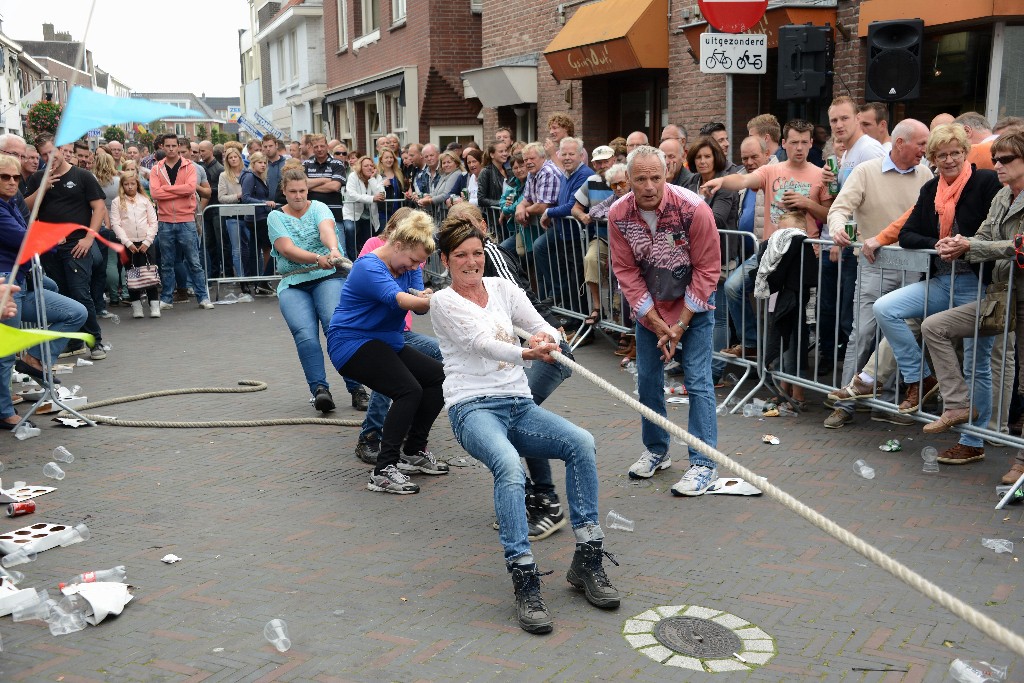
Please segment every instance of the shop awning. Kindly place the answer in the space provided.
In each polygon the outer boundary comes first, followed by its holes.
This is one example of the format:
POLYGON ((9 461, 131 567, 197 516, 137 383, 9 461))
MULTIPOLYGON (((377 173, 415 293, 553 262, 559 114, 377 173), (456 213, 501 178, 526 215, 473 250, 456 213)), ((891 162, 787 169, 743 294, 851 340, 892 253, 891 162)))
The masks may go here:
POLYGON ((467 81, 483 105, 490 108, 537 102, 537 65, 519 64, 515 65, 492 66, 469 70, 461 73, 462 78, 467 81))
POLYGON ((324 100, 324 104, 330 104, 344 100, 352 99, 366 96, 381 91, 403 86, 404 84, 404 73, 400 73, 395 75, 390 76, 347 88, 336 92, 327 94, 324 100))
POLYGON ((1020 0, 957 0, 957 2, 937 3, 932 0, 903 0, 897 3, 886 0, 863 0, 860 9, 858 28, 859 35, 867 36, 868 25, 874 21, 897 20, 918 17, 923 19, 926 27, 1019 17, 1022 10, 1020 0))
MULTIPOLYGON (((835 7, 819 7, 803 4, 785 5, 787 4, 774 5, 770 4, 766 13, 760 22, 746 33, 767 35, 767 48, 778 48, 778 30, 783 25, 808 23, 819 26, 828 23, 833 26, 837 24, 835 7)), ((700 35, 709 29, 706 22, 701 21, 683 27, 685 35, 694 55, 700 55, 700 35)))
POLYGON ((602 0, 579 8, 543 52, 557 80, 569 80, 638 69, 668 69, 668 0, 602 0))

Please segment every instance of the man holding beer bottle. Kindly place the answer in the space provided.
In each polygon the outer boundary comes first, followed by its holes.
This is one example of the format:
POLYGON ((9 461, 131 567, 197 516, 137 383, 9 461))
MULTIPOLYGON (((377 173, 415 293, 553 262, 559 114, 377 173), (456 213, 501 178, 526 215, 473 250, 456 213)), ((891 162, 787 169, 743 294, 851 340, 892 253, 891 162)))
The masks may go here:
MULTIPOLYGON (((842 249, 837 245, 827 251, 822 248, 821 287, 819 297, 822 302, 818 331, 819 372, 839 375, 834 370, 834 365, 842 366, 845 349, 853 324, 853 294, 856 276, 856 258, 851 247, 842 249), (839 315, 838 338, 836 327, 836 311, 839 315), (840 290, 837 304, 837 286, 840 290), (841 256, 842 260, 841 269, 839 263, 841 256)), ((865 134, 857 119, 857 105, 851 97, 843 96, 834 99, 828 111, 829 119, 834 139, 840 142, 846 151, 838 161, 830 157, 826 162, 838 166, 836 185, 830 189, 834 198, 854 169, 863 162, 884 157, 886 152, 877 140, 865 134)), ((835 385, 840 384, 837 376, 829 383, 835 385)))

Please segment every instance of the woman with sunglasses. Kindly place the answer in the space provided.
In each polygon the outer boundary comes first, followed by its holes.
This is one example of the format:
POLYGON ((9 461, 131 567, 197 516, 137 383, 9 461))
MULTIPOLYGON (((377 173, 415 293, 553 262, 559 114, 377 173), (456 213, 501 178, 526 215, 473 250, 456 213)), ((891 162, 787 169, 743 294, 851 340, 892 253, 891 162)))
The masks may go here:
MULTIPOLYGON (((999 179, 994 171, 978 169, 966 161, 970 146, 962 125, 949 124, 936 127, 929 135, 926 157, 938 169, 938 176, 922 186, 917 202, 900 232, 899 243, 904 249, 937 249, 942 243, 945 255, 949 256, 948 245, 961 243, 976 236, 1000 187, 999 179)), ((900 413, 914 413, 939 390, 938 381, 922 355, 922 350, 906 320, 922 319, 928 324, 928 317, 979 299, 979 279, 989 279, 978 264, 937 256, 932 259, 930 274, 926 280, 904 286, 877 299, 873 306, 876 322, 891 346, 908 391, 899 408, 900 413)), ((964 371, 974 384, 973 401, 976 413, 975 425, 987 425, 991 410, 991 337, 974 340, 973 334, 964 340, 964 371)), ((984 441, 978 436, 962 434, 957 444, 940 454, 939 461, 948 464, 964 464, 984 459, 984 441)), ((948 407, 961 408, 956 401, 950 403, 944 391, 948 407)))
MULTIPOLYGON (((1024 226, 1024 202, 1018 201, 1024 188, 1024 131, 1017 130, 1002 134, 992 143, 991 152, 994 170, 1003 186, 992 200, 986 219, 973 237, 952 236, 938 242, 935 246, 943 260, 951 263, 961 258, 969 263, 993 262, 992 283, 1008 282, 1013 269, 1013 285, 1016 296, 1017 348, 1024 349, 1024 287, 1024 247, 1022 233, 1024 226)), ((940 418, 924 427, 925 433, 938 433, 968 421, 979 412, 980 397, 977 382, 973 411, 970 406, 970 392, 959 367, 953 344, 954 339, 973 340, 977 317, 978 301, 972 302, 926 318, 921 329, 934 364, 945 409, 940 418)), ((1011 460, 1009 471, 1002 478, 1002 484, 1013 484, 1024 472, 1024 451, 1019 451, 1011 460)), ((1018 366, 1024 366, 1024 353, 1018 353, 1018 366)), ((1002 334, 994 338, 994 345, 1003 344, 1002 334)), ((1002 410, 1008 412, 1009 402, 1005 401, 1002 410)), ((965 368, 969 365, 969 358, 965 352, 965 368)), ((985 362, 979 352, 978 363, 985 362)), ((1002 368, 1004 377, 1008 369, 1002 368)))
MULTIPOLYGON (((3 324, 18 329, 24 320, 35 326, 38 319, 35 293, 28 291, 26 276, 29 270, 28 264, 23 264, 14 282, 10 276, 27 230, 26 222, 13 200, 18 193, 21 168, 20 158, 0 153, 0 279, 21 288, 19 292, 8 292, 7 304, 13 299, 16 314, 3 320, 3 324)), ((0 430, 13 430, 20 420, 14 409, 10 388, 12 368, 39 380, 43 377, 40 347, 35 347, 25 352, 20 360, 14 354, 0 358, 0 430)), ((87 313, 84 305, 56 292, 56 284, 47 278, 45 283, 36 283, 36 287, 43 287, 43 299, 49 330, 57 332, 79 331, 86 320, 87 313)), ((49 343, 51 358, 56 359, 67 345, 68 338, 59 338, 49 343)), ((9 306, 5 304, 4 313, 9 313, 9 306)))

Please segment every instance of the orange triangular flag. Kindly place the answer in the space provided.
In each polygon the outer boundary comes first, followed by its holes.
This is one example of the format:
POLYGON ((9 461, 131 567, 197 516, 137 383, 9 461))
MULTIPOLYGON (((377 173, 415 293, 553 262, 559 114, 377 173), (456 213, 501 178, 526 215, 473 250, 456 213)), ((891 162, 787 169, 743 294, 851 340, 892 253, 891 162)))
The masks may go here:
POLYGON ((29 228, 26 234, 20 264, 28 261, 35 255, 47 252, 63 240, 73 231, 85 229, 103 243, 120 254, 122 262, 126 261, 126 253, 123 245, 111 242, 92 230, 82 225, 69 223, 51 223, 35 220, 29 228))

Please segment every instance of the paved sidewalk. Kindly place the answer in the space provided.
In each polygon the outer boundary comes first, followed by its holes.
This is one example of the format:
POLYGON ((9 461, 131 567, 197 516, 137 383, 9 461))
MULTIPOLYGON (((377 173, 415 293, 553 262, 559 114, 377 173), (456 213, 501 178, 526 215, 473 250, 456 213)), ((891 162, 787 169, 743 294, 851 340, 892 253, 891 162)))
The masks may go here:
MULTIPOLYGON (((678 447, 672 468, 643 483, 629 480, 625 472, 641 451, 639 418, 579 377, 572 377, 545 405, 593 432, 597 440, 602 516, 611 507, 636 522, 635 533, 608 530, 608 548, 622 564, 608 572, 625 597, 619 611, 596 611, 564 581, 574 545, 567 529, 533 546, 546 577, 543 592, 556 620, 553 634, 533 637, 516 626, 511 589, 493 522, 492 479, 482 466, 453 467, 448 477, 418 477, 422 494, 390 497, 365 490, 367 467, 353 457, 357 429, 318 426, 207 430, 100 428, 69 430, 44 421, 42 437, 22 442, 4 436, 2 479, 45 483, 41 470, 54 446, 66 445, 77 457, 55 492, 39 498, 35 515, 0 521, 0 532, 37 522, 87 522, 93 534, 88 542, 39 554, 23 586, 50 587, 74 573, 125 564, 137 596, 121 616, 69 636, 52 637, 43 623, 0 618, 0 681, 456 681, 705 680, 939 681, 955 657, 1012 665, 1008 681, 1023 675, 1014 655, 770 499, 727 496, 675 499, 667 491, 686 467, 678 447), (737 615, 774 638, 775 657, 746 673, 713 674, 665 666, 635 650, 622 634, 626 621, 657 606, 697 605, 737 615), (262 638, 263 625, 274 616, 288 621, 293 647, 282 655, 262 638), (173 566, 159 562, 169 552, 184 558, 173 566), (856 672, 855 667, 907 672, 856 672)), ((1012 452, 993 448, 981 463, 922 475, 919 449, 928 443, 944 449, 953 437, 926 439, 919 429, 870 422, 864 414, 842 430, 824 430, 820 406, 799 417, 764 420, 720 416, 721 449, 804 502, 1017 632, 1024 632, 1018 590, 1022 568, 1015 557, 982 548, 983 536, 1021 541, 1021 507, 995 512, 994 487, 1012 452), (860 479, 850 465, 862 457, 876 468, 875 480, 860 479), (890 437, 904 440, 906 452, 882 453, 876 447, 890 437), (760 443, 765 432, 780 436, 779 447, 760 443)), ((241 379, 265 380, 269 391, 238 395, 185 395, 103 408, 97 412, 128 418, 178 420, 314 416, 293 345, 275 299, 206 310, 177 304, 159 320, 133 320, 121 310, 121 325, 104 325, 104 338, 114 345, 107 359, 63 377, 96 400, 168 388, 232 385, 241 379)), ((606 340, 579 350, 577 360, 622 388, 633 388, 606 340)), ((443 414, 434 428, 431 448, 442 458, 462 456, 443 414)), ((357 418, 339 378, 333 383, 339 418, 357 418)), ((686 406, 672 407, 671 417, 685 426, 686 406)))

